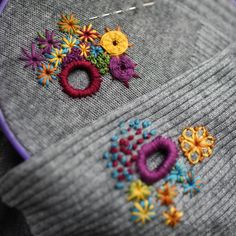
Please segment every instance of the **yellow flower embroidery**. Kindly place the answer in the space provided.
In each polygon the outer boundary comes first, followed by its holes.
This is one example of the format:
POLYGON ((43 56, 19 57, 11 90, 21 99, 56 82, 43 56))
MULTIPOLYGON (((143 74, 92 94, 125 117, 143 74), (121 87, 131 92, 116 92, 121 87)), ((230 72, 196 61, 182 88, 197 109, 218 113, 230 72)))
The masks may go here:
POLYGON ((177 191, 176 186, 169 186, 169 184, 167 183, 165 183, 164 186, 157 191, 157 196, 159 200, 160 200, 162 205, 169 205, 173 204, 173 200, 177 195, 177 191))
POLYGON ((49 62, 54 64, 56 68, 61 64, 63 59, 66 55, 63 49, 53 49, 53 52, 52 50, 51 54, 48 55, 49 61, 49 62))
POLYGON ((166 220, 166 224, 172 227, 174 227, 180 222, 183 215, 183 212, 179 211, 174 207, 172 206, 168 212, 163 212, 163 216, 164 216, 166 220))
POLYGON ((179 138, 180 146, 184 154, 187 158, 191 164, 196 164, 201 161, 205 158, 210 157, 212 154, 212 150, 214 146, 215 142, 215 138, 209 134, 205 127, 199 126, 201 127, 195 127, 185 128, 182 133, 182 134, 179 138))
POLYGON ((104 29, 106 30, 106 33, 101 37, 100 44, 104 49, 104 50, 112 56, 118 56, 124 53, 128 48, 129 47, 133 45, 129 44, 127 36, 123 33, 121 31, 120 27, 118 27, 114 30, 110 30, 109 28, 104 29))
POLYGON ((73 47, 78 47, 79 42, 76 38, 71 35, 70 35, 66 37, 63 37, 62 40, 62 48, 66 50, 70 53, 73 47))
POLYGON ((131 183, 128 192, 128 201, 136 201, 145 200, 150 196, 151 192, 149 187, 141 181, 139 180, 138 180, 131 183))
POLYGON ((88 44, 82 43, 79 45, 81 50, 80 56, 84 56, 85 58, 88 57, 88 54, 90 50, 90 46, 88 44))
POLYGON ((60 31, 71 34, 75 34, 78 29, 79 31, 80 26, 79 25, 79 20, 75 18, 76 17, 72 14, 69 15, 63 14, 62 13, 61 18, 58 23, 58 24, 60 31))
POLYGON ((131 211, 131 221, 136 222, 134 223, 142 222, 142 224, 144 224, 148 221, 152 220, 155 216, 156 214, 154 210, 154 205, 149 202, 148 200, 144 200, 146 201, 136 202, 135 201, 134 206, 131 211))

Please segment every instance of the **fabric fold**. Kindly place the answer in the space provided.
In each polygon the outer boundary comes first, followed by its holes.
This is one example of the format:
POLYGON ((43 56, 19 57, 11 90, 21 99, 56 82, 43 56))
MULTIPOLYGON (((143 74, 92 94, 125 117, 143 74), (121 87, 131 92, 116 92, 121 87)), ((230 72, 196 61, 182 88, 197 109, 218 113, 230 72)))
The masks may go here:
MULTIPOLYGON (((112 180, 101 157, 108 146, 110 138, 120 121, 126 121, 135 117, 152 120, 160 135, 171 137, 175 142, 183 129, 189 125, 205 125, 217 139, 216 147, 212 157, 195 168, 206 184, 201 193, 189 200, 181 197, 177 198, 177 205, 182 207, 185 214, 182 225, 176 228, 175 234, 196 235, 210 233, 210 235, 232 235, 235 230, 235 173, 235 156, 236 122, 235 118, 236 108, 236 69, 235 44, 228 48, 211 59, 178 77, 171 80, 149 93, 99 119, 88 127, 83 128, 75 134, 39 153, 35 157, 15 168, 2 178, 0 184, 0 195, 5 203, 22 211, 25 216, 33 234, 38 236, 65 235, 145 235, 169 235, 173 231, 162 224, 160 219, 142 227, 135 225, 129 221, 129 204, 126 199, 125 191, 118 191, 114 189, 112 180)), ((181 153, 180 158, 185 160, 181 153)))

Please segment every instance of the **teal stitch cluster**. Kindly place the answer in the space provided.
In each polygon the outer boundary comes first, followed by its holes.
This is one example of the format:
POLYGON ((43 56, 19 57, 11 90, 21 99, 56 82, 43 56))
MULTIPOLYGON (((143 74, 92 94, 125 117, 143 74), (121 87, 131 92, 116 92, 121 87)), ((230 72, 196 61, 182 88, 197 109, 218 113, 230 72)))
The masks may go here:
POLYGON ((110 60, 110 56, 107 54, 103 53, 99 53, 97 57, 96 56, 91 54, 91 55, 87 57, 87 61, 88 60, 98 68, 101 74, 101 75, 105 75, 109 70, 108 65, 109 67, 110 60))

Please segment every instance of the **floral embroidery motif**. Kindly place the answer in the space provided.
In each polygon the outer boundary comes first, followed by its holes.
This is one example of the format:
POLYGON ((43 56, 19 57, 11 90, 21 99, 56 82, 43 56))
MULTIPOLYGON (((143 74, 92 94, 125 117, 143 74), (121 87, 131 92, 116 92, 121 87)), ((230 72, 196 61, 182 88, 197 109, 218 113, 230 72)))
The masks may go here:
POLYGON ((110 65, 109 66, 110 72, 113 78, 118 80, 122 82, 127 88, 129 88, 129 84, 128 83, 133 77, 135 78, 139 78, 139 75, 135 73, 135 71, 134 70, 137 64, 133 63, 129 57, 125 55, 121 55, 120 57, 112 57, 110 61, 110 65))
MULTIPOLYGON (((80 98, 93 95, 100 87, 101 81, 101 76, 109 72, 111 73, 112 78, 122 82, 129 89, 129 83, 132 78, 137 78, 139 77, 135 70, 136 65, 128 56, 124 54, 131 45, 128 41, 128 38, 121 30, 119 26, 114 30, 110 30, 109 28, 105 28, 105 32, 102 36, 96 29, 94 29, 91 23, 80 27, 80 21, 76 18, 74 14, 62 14, 58 22, 59 30, 64 34, 61 37, 57 36, 54 31, 45 30, 45 34, 39 33, 36 39, 36 43, 32 43, 31 53, 24 49, 22 49, 23 55, 20 59, 26 61, 25 67, 31 66, 35 71, 42 72, 43 64, 44 61, 56 68, 59 73, 54 74, 53 77, 45 77, 39 80, 39 84, 48 87, 51 81, 60 78, 60 72, 65 71, 69 72, 67 68, 79 69, 79 67, 74 67, 70 65, 70 63, 74 64, 86 61, 87 65, 92 64, 89 68, 93 71, 96 66, 96 73, 100 73, 99 80, 95 80, 89 75, 91 81, 97 81, 95 86, 92 90, 90 86, 85 88, 85 92, 78 91, 70 85, 68 81, 61 83, 63 91, 74 98, 76 97, 80 98), (40 50, 40 52, 36 52, 36 44, 40 50)), ((69 73, 66 78, 68 80, 69 73)), ((88 72, 91 70, 85 70, 88 72)))
POLYGON ((145 201, 135 202, 134 201, 134 205, 132 209, 131 210, 131 221, 133 221, 136 223, 140 222, 143 224, 144 224, 153 219, 156 215, 156 214, 154 210, 154 206, 151 202, 151 200, 143 200, 145 201))
POLYGON ((187 175, 184 183, 183 184, 184 192, 185 194, 190 193, 190 195, 191 199, 193 196, 199 192, 200 192, 200 189, 203 185, 199 176, 195 177, 195 175, 193 170, 190 170, 187 175))
MULTIPOLYGON (((178 194, 189 194, 190 198, 199 192, 203 185, 199 176, 195 176, 193 168, 189 168, 184 164, 183 160, 177 160, 178 151, 175 144, 171 139, 160 136, 156 136, 158 131, 152 128, 152 121, 146 120, 133 119, 127 122, 120 122, 118 128, 111 139, 111 144, 108 150, 103 153, 103 159, 106 160, 106 167, 111 169, 111 177, 116 180, 115 189, 120 190, 125 189, 127 196, 127 200, 131 205, 131 215, 130 220, 135 223, 140 223, 145 224, 152 220, 158 219, 158 212, 161 211, 163 218, 167 226, 174 227, 180 223, 183 217, 183 212, 177 209, 175 201, 178 194), (169 166, 164 162, 165 169, 160 169, 161 164, 154 170, 149 170, 148 164, 147 160, 143 162, 142 153, 143 149, 149 155, 153 154, 157 151, 159 146, 162 147, 162 151, 168 155, 174 155, 172 166, 169 166), (138 163, 141 161, 145 166, 145 170, 148 174, 157 172, 160 177, 154 181, 146 181, 143 177, 138 163), (155 188, 154 184, 157 180, 163 182, 159 188, 155 188), (148 145, 152 145, 151 150, 148 145), (126 182, 130 182, 127 187, 126 182)), ((166 158, 168 164, 168 158, 166 158)))
POLYGON ((49 82, 53 82, 52 81, 57 79, 57 75, 59 72, 56 67, 52 66, 54 65, 46 64, 42 64, 42 66, 38 67, 37 76, 39 84, 40 84, 47 87, 49 86, 49 82))
POLYGON ((136 200, 138 201, 147 199, 150 196, 151 192, 149 187, 141 181, 139 180, 132 182, 130 185, 128 193, 128 201, 132 201, 136 200))
POLYGON ((68 35, 67 37, 63 37, 62 39, 62 43, 61 45, 64 50, 65 51, 70 53, 73 48, 78 48, 79 42, 79 40, 78 39, 73 37, 72 35, 68 35))
POLYGON ((183 215, 183 212, 179 211, 173 206, 171 206, 169 211, 163 213, 163 217, 164 216, 166 220, 166 224, 172 227, 174 227, 180 222, 183 215))
POLYGON ((127 36, 123 33, 121 32, 121 28, 118 26, 115 30, 111 30, 107 27, 108 28, 105 28, 106 33, 101 37, 100 44, 111 56, 117 56, 121 55, 126 52, 126 50, 132 45, 130 44, 129 44, 127 36))
POLYGON ((78 19, 77 20, 73 14, 68 15, 64 14, 63 15, 62 13, 61 18, 58 23, 58 24, 60 31, 64 32, 65 33, 74 34, 78 31, 80 27, 79 25, 80 21, 78 19))
POLYGON ((55 32, 53 31, 45 30, 45 37, 43 34, 39 33, 38 32, 38 37, 36 39, 38 42, 39 47, 42 51, 42 54, 50 54, 53 48, 55 48, 59 49, 60 45, 60 41, 55 38, 55 32))
POLYGON ((199 126, 201 127, 195 127, 185 128, 182 133, 182 134, 179 138, 180 146, 184 154, 187 158, 191 164, 196 164, 199 162, 203 161, 203 159, 211 156, 212 154, 212 150, 214 146, 215 142, 215 138, 209 134, 205 127, 199 126))
POLYGON ((46 56, 49 60, 48 59, 49 63, 50 63, 54 64, 56 68, 57 67, 61 64, 63 59, 66 55, 66 50, 61 49, 63 48, 59 49, 55 48, 55 50, 54 48, 50 54, 46 54, 46 56))
POLYGON ((162 205, 171 205, 173 204, 173 200, 177 195, 177 191, 176 186, 171 186, 167 183, 165 183, 164 186, 157 191, 157 197, 161 202, 162 205))
POLYGON ((90 45, 85 43, 81 43, 79 46, 81 51, 80 56, 84 56, 82 57, 87 58, 89 54, 90 50, 90 45))
POLYGON ((95 39, 99 38, 100 36, 98 32, 92 28, 92 24, 87 25, 89 26, 83 26, 81 30, 79 30, 76 32, 79 36, 79 38, 80 40, 85 42, 89 42, 89 41, 93 43, 95 39))
POLYGON ((25 49, 22 48, 23 55, 20 59, 26 62, 25 68, 30 66, 34 69, 35 69, 39 66, 40 66, 43 61, 45 61, 44 57, 42 56, 41 52, 36 52, 36 47, 35 43, 32 43, 31 46, 31 53, 25 49))

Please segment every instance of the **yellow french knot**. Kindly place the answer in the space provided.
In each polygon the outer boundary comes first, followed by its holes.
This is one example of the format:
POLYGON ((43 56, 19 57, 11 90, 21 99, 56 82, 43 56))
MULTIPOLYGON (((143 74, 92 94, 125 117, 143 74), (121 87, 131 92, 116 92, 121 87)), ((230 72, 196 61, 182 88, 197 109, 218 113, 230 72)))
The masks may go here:
POLYGON ((113 56, 118 56, 124 53, 127 49, 129 45, 127 36, 123 33, 119 31, 115 30, 114 31, 110 31, 104 34, 101 39, 100 42, 100 44, 107 52, 108 53, 113 56))

